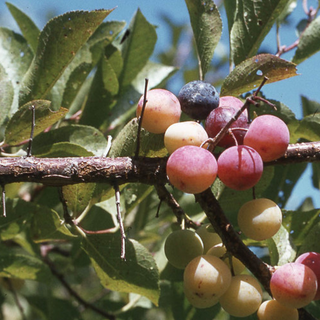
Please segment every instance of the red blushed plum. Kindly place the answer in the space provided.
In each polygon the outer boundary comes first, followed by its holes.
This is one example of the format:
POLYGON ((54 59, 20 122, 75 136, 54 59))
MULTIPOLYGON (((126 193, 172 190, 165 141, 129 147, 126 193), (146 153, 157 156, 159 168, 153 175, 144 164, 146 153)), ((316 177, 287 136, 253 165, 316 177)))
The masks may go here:
POLYGON ((223 183, 228 187, 235 190, 245 190, 250 188, 257 184, 261 177, 263 172, 263 162, 258 152, 252 148, 247 146, 241 145, 231 147, 222 152, 217 161, 218 165, 218 176, 223 183))
MULTIPOLYGON (((148 131, 157 134, 164 133, 169 126, 179 121, 181 113, 181 109, 179 100, 174 94, 167 90, 163 89, 153 89, 147 92, 147 101, 142 121, 142 127, 148 131)), ((136 113, 138 118, 141 114, 144 100, 144 95, 142 95, 138 103, 136 113)))
MULTIPOLYGON (((220 107, 231 107, 229 106, 239 109, 243 106, 244 102, 243 102, 239 99, 233 96, 222 96, 224 97, 220 97, 219 106, 220 107)), ((243 113, 247 118, 248 116, 248 112, 246 108, 243 112, 243 113)))
POLYGON ((306 252, 298 257, 295 262, 303 264, 309 267, 315 274, 317 278, 318 286, 317 292, 315 297, 314 300, 320 300, 320 253, 314 252, 306 252))
POLYGON ((287 263, 287 264, 280 266, 273 274, 271 278, 270 285, 270 289, 273 297, 280 303, 285 306, 289 308, 301 308, 309 304, 314 298, 316 294, 317 290, 317 279, 315 274, 310 268, 303 264, 297 263, 287 263))
POLYGON ((217 174, 217 163, 215 157, 208 150, 195 146, 188 145, 177 149, 172 153, 167 162, 166 170, 170 183, 175 187, 183 192, 196 194, 201 192, 210 187, 216 178, 217 174))
MULTIPOLYGON (((207 132, 209 137, 214 138, 226 125, 233 117, 240 108, 230 105, 228 106, 218 107, 212 111, 206 119, 205 124, 205 129, 207 132)), ((219 141, 218 146, 226 148, 236 145, 234 137, 236 138, 238 144, 243 144, 243 140, 246 133, 246 131, 249 127, 248 118, 243 112, 236 121, 231 125, 230 129, 232 129, 233 137, 228 133, 219 141)))
POLYGON ((261 115, 254 119, 251 124, 248 131, 245 135, 243 143, 253 148, 258 151, 262 158, 264 162, 272 161, 277 159, 284 155, 287 149, 289 143, 290 137, 289 130, 284 121, 277 117, 272 115, 261 115))

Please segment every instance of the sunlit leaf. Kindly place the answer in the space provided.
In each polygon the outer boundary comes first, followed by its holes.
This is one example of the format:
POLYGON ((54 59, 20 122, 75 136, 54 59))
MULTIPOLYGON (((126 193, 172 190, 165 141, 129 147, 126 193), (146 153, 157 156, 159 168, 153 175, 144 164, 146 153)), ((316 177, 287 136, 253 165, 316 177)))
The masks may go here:
POLYGON ((17 23, 24 37, 27 41, 31 48, 34 53, 36 52, 38 44, 38 38, 40 31, 33 21, 22 11, 12 4, 7 2, 6 3, 6 4, 17 23))
POLYGON ((257 88, 262 82, 264 76, 268 78, 267 84, 289 78, 297 75, 296 70, 296 65, 288 61, 282 59, 274 55, 268 54, 260 54, 241 62, 226 78, 223 83, 221 90, 221 96, 230 95, 239 95, 257 88))
MULTIPOLYGON (((136 155, 135 154, 137 143, 138 122, 136 118, 134 118, 124 127, 113 142, 110 151, 109 156, 113 157, 130 156, 136 155)), ((153 134, 143 129, 141 131, 140 144, 140 148, 139 155, 143 156, 154 157, 159 157, 167 155, 167 150, 164 145, 163 134, 153 134)))
MULTIPOLYGON (((14 93, 12 96, 13 101, 12 102, 10 115, 17 111, 19 104, 19 94, 21 87, 22 80, 26 73, 32 61, 33 56, 32 52, 25 39, 20 35, 8 29, 4 28, 0 28, 0 45, 1 59, 0 64, 2 68, 0 66, 1 72, 1 78, 3 78, 4 72, 7 76, 6 81, 10 80, 14 93)), ((10 94, 10 90, 6 95, 10 94)))
POLYGON ((295 132, 295 134, 301 138, 303 138, 310 141, 319 141, 320 139, 320 113, 315 113, 317 114, 312 114, 303 118, 300 122, 298 127, 295 132))
POLYGON ((123 66, 122 72, 119 81, 122 88, 127 87, 137 75, 147 62, 153 51, 157 38, 155 27, 148 22, 142 14, 138 9, 128 28, 128 35, 125 40, 123 40, 122 48, 123 66))
POLYGON ((12 83, 8 76, 1 65, 0 66, 0 103, 1 107, 0 118, 0 125, 2 125, 9 118, 10 114, 10 112, 14 97, 14 91, 12 83))
POLYGON ((74 11, 66 13, 50 20, 41 32, 39 37, 39 41, 36 55, 30 68, 24 79, 24 86, 26 89, 21 94, 22 103, 32 100, 45 98, 53 86, 60 77, 64 71, 74 58, 79 49, 83 46, 105 18, 113 10, 97 10, 92 12, 84 11, 74 11))
POLYGON ((237 65, 243 61, 257 54, 259 48, 266 35, 268 34, 272 26, 276 20, 283 11, 290 0, 274 0, 266 1, 238 0, 235 10, 235 17, 230 34, 231 53, 233 62, 237 65))
POLYGON ((222 32, 222 21, 217 7, 212 0, 202 1, 204 0, 186 0, 192 27, 197 48, 202 77, 204 77, 211 63, 212 58, 216 47, 220 39, 222 32))
POLYGON ((35 118, 36 124, 34 128, 34 137, 36 136, 47 128, 55 123, 60 119, 64 117, 68 110, 64 108, 61 108, 57 111, 53 111, 50 109, 51 105, 51 102, 46 100, 35 100, 28 103, 23 106, 13 115, 8 124, 6 128, 5 135, 5 139, 6 143, 13 145, 26 140, 30 138, 31 129, 32 123, 32 112, 31 107, 34 106, 35 108, 35 118))
POLYGON ((280 230, 270 239, 267 240, 272 265, 283 265, 289 262, 293 262, 296 256, 296 248, 287 230, 282 226, 281 226, 280 230))
POLYGON ((302 62, 320 50, 320 17, 318 17, 314 20, 313 20, 307 28, 301 35, 297 49, 294 56, 292 60, 294 63, 298 64, 302 62))
MULTIPOLYGON (((66 142, 79 146, 86 150, 91 155, 101 156, 106 154, 107 146, 107 142, 105 138, 101 132, 96 129, 92 127, 79 125, 69 125, 71 126, 60 127, 60 128, 43 133, 35 138, 33 142, 33 150, 34 154, 42 154, 46 153, 51 149, 53 144, 56 144, 66 142)), ((68 150, 66 144, 66 152, 68 150)))
POLYGON ((159 275, 156 263, 149 251, 136 241, 127 239, 126 244, 126 261, 121 261, 120 256, 121 251, 120 246, 121 242, 119 233, 113 234, 87 235, 83 240, 82 245, 89 256, 96 271, 101 281, 102 285, 111 290, 123 292, 131 292, 140 294, 150 299, 154 304, 158 305, 159 293, 159 275))
POLYGON ((302 95, 301 98, 302 108, 304 117, 309 115, 313 115, 317 113, 320 113, 320 103, 316 101, 311 100, 305 96, 302 95))
POLYGON ((62 187, 62 192, 65 200, 68 206, 68 207, 73 214, 73 216, 77 217, 87 206, 92 196, 93 192, 95 188, 95 184, 93 183, 85 183, 87 184, 82 183, 84 184, 67 185, 62 187))

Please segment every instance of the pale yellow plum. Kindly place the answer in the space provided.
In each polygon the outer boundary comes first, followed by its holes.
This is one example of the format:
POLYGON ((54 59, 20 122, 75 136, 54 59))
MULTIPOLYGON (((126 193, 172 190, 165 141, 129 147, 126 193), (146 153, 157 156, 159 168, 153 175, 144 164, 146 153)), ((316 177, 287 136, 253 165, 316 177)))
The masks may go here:
POLYGON ((295 308, 289 308, 284 306, 275 300, 267 300, 262 303, 259 308, 257 312, 258 319, 261 320, 298 320, 299 318, 299 314, 297 309, 295 308))

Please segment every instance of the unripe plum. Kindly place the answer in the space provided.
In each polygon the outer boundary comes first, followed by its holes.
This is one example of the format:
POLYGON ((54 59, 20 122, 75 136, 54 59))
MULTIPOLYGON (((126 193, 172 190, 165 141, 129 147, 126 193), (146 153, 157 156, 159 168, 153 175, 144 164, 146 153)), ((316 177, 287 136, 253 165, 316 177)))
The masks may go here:
POLYGON ((206 308, 216 304, 218 299, 226 292, 231 282, 231 272, 225 263, 217 257, 210 255, 203 255, 198 257, 197 257, 190 262, 185 269, 184 274, 184 291, 189 302, 197 308, 206 308))
MULTIPOLYGON (((143 116, 142 123, 142 127, 148 131, 157 134, 164 133, 169 126, 179 121, 181 113, 181 109, 180 104, 178 98, 174 94, 167 90, 163 89, 153 89, 147 92, 147 101, 143 116)), ((138 118, 141 114, 144 100, 144 95, 142 95, 138 103, 136 113, 138 118)))
POLYGON ((208 139, 208 136, 204 128, 198 123, 194 121, 187 121, 183 122, 173 123, 166 131, 164 137, 164 142, 165 146, 170 154, 177 149, 183 146, 188 145, 200 146, 204 141, 208 139))
POLYGON ((167 162, 166 169, 167 175, 171 184, 178 189, 184 192, 196 194, 202 192, 210 187, 216 178, 217 174, 217 163, 215 157, 207 150, 200 147, 188 145, 177 149, 170 156, 167 162))
POLYGON ((210 223, 206 224, 204 224, 197 229, 196 232, 200 237, 201 238, 204 245, 204 254, 206 254, 209 249, 215 245, 221 243, 222 241, 220 237, 215 231, 210 223))
POLYGON ((261 320, 299 320, 299 314, 297 309, 295 308, 289 308, 284 306, 277 301, 275 300, 267 300, 262 303, 259 308, 257 312, 258 319, 261 320))
POLYGON ((281 210, 276 203, 268 199, 264 198, 255 199, 245 203, 240 209, 238 213, 238 223, 239 227, 244 234, 249 238, 254 240, 261 241, 270 238, 276 234, 281 227, 282 219, 282 214, 281 210))
POLYGON ((316 276, 312 270, 304 264, 296 263, 287 263, 277 268, 275 272, 272 275, 270 282, 270 289, 273 297, 280 303, 285 306, 289 308, 301 308, 309 304, 314 298, 316 294, 318 285, 316 276))
POLYGON ((244 275, 237 275, 232 278, 231 283, 227 291, 220 297, 219 301, 223 309, 228 313, 233 316, 238 317, 246 317, 256 312, 260 305, 262 301, 262 290, 258 281, 252 276, 243 274, 244 275))
POLYGON ((320 300, 320 253, 314 252, 307 252, 302 254, 297 258, 295 262, 303 264, 309 267, 315 274, 317 278, 318 286, 317 292, 315 296, 314 300, 320 300))
POLYGON ((232 189, 239 190, 245 190, 250 188, 257 184, 261 177, 263 172, 263 162, 258 152, 252 148, 247 146, 241 145, 239 146, 234 146, 227 149, 222 152, 217 161, 218 165, 218 176, 223 183, 228 187, 232 189))
POLYGON ((289 130, 287 126, 284 121, 279 118, 275 116, 266 114, 259 116, 253 120, 244 138, 244 144, 249 146, 253 148, 258 151, 260 155, 264 162, 272 161, 277 159, 284 155, 287 149, 290 139, 290 135, 289 130))
POLYGON ((194 119, 201 120, 205 119, 213 109, 217 108, 219 104, 219 97, 218 93, 214 87, 209 83, 200 80, 196 80, 188 83, 182 87, 178 95, 178 98, 180 102, 182 111, 192 118, 194 119))
MULTIPOLYGON (((212 111, 206 119, 205 124, 205 129, 207 132, 209 137, 214 138, 226 125, 234 116, 239 109, 237 106, 228 105, 230 106, 220 107, 220 106, 212 111)), ((233 128, 232 132, 237 141, 238 144, 243 144, 243 139, 246 133, 246 131, 249 127, 248 118, 246 114, 242 113, 236 121, 232 123, 230 129, 233 128), (240 129, 234 129, 236 128, 242 128, 240 129)), ((236 145, 234 138, 228 133, 218 142, 218 146, 226 148, 236 145)))
POLYGON ((198 256, 202 255, 204 246, 200 236, 196 233, 190 230, 176 230, 169 235, 166 239, 164 248, 165 254, 169 262, 175 267, 179 269, 184 269, 191 260, 198 256))

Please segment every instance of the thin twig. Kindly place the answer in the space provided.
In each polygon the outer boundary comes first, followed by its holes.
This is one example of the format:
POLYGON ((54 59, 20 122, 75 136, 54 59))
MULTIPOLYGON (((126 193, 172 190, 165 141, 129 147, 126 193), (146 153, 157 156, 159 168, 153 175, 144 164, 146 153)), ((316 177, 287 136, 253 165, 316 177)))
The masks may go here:
POLYGON ((6 200, 5 189, 5 185, 3 184, 1 185, 2 191, 2 201, 3 211, 2 216, 5 217, 6 217, 6 200))
POLYGON ((81 298, 77 292, 73 290, 65 279, 63 275, 56 270, 55 266, 51 260, 46 256, 44 258, 44 262, 48 265, 52 273, 62 284, 71 296, 73 296, 79 303, 85 307, 85 308, 90 309, 106 318, 107 319, 111 320, 115 320, 116 319, 114 315, 104 311, 92 304, 86 301, 82 298, 81 298))
POLYGON ((116 182, 114 185, 115 195, 116 205, 117 215, 117 219, 119 224, 121 237, 121 256, 120 254, 121 259, 125 261, 126 259, 126 251, 125 247, 126 243, 126 237, 123 224, 121 213, 121 209, 120 194, 119 186, 116 182))
POLYGON ((67 204, 65 199, 63 193, 62 187, 59 187, 58 189, 60 201, 61 201, 63 207, 64 217, 65 222, 71 225, 73 225, 73 221, 69 213, 67 204))
POLYGON ((143 104, 140 116, 138 123, 137 141, 137 144, 135 154, 135 158, 138 158, 140 149, 140 140, 142 124, 142 121, 145 109, 147 103, 147 99, 148 83, 149 80, 146 77, 145 81, 144 96, 143 104))
POLYGON ((33 104, 30 108, 30 109, 32 112, 32 116, 31 131, 30 135, 29 142, 27 150, 27 157, 30 157, 32 154, 32 145, 34 133, 35 121, 35 107, 33 104))

